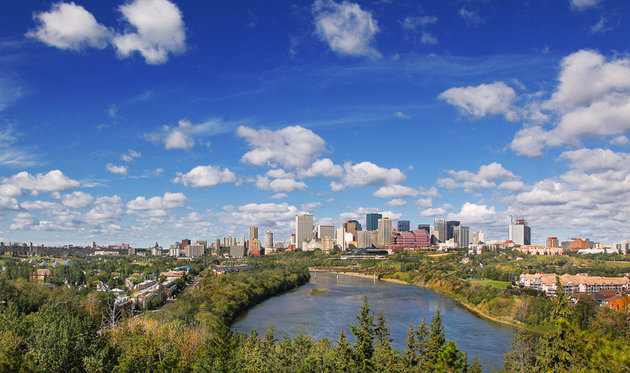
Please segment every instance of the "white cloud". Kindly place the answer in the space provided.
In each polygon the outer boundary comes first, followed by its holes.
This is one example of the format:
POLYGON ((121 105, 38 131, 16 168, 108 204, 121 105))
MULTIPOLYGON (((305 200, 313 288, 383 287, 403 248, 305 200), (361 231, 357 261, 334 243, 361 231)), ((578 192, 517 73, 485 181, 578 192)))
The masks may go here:
POLYGON ((133 150, 134 149, 129 149, 128 153, 122 154, 120 158, 124 161, 127 162, 132 162, 135 158, 139 158, 141 155, 142 154, 138 152, 133 150))
POLYGON ((432 188, 426 189, 420 186, 418 189, 421 195, 428 197, 436 198, 440 198, 442 197, 434 186, 430 187, 432 188))
POLYGON ((6 212, 7 211, 12 211, 19 210, 20 206, 17 200, 14 198, 2 195, 0 195, 0 211, 6 212))
POLYGON ((277 193, 268 198, 273 199, 282 199, 288 197, 288 194, 284 193, 277 193))
POLYGON ((394 117, 395 116, 399 118, 406 119, 411 119, 411 117, 403 112, 399 111, 398 111, 394 113, 394 117))
POLYGON ((429 32, 427 31, 423 31, 421 35, 421 43, 427 45, 431 45, 436 44, 438 43, 438 39, 429 32))
POLYGON ((359 219, 365 217, 366 214, 371 213, 380 213, 385 218, 389 218, 395 220, 402 218, 402 214, 391 211, 390 210, 382 211, 377 208, 370 208, 360 207, 350 211, 344 212, 339 215, 339 218, 345 221, 351 219, 359 219))
POLYGON ((407 201, 406 201, 402 199, 393 199, 385 203, 386 206, 399 207, 407 205, 407 201))
POLYGON ((469 24, 480 24, 484 22, 484 21, 479 15, 477 11, 473 10, 466 9, 465 7, 462 7, 459 12, 460 17, 461 17, 469 24))
POLYGON ((102 49, 106 47, 111 37, 110 33, 107 28, 99 24, 91 13, 81 6, 71 2, 69 3, 56 3, 49 12, 34 13, 34 17, 39 23, 36 29, 26 32, 28 37, 35 38, 49 45, 62 49, 79 50, 89 46, 95 48, 102 49))
POLYGON ((38 174, 34 176, 25 171, 19 173, 14 175, 9 178, 4 178, 2 182, 4 184, 10 184, 22 189, 26 189, 34 191, 63 191, 78 187, 79 187, 80 183, 67 177, 59 170, 52 170, 45 174, 38 173, 38 174))
POLYGON ((166 0, 135 0, 129 3, 120 6, 119 9, 126 21, 138 31, 134 32, 119 34, 114 37, 113 42, 120 57, 128 57, 137 51, 143 56, 147 64, 161 64, 167 62, 169 54, 182 54, 186 49, 184 24, 181 12, 176 5, 166 0))
POLYGON ((421 209, 424 208, 428 208, 432 207, 433 203, 432 198, 419 198, 415 203, 416 206, 421 209))
POLYGON ((335 164, 328 158, 324 158, 315 161, 308 169, 299 172, 299 177, 311 177, 322 176, 328 178, 341 178, 343 174, 343 168, 340 166, 335 164))
POLYGON ((574 151, 566 151, 560 154, 558 158, 560 160, 568 160, 571 168, 586 171, 626 170, 630 170, 630 154, 614 152, 609 149, 603 149, 599 148, 593 149, 582 148, 574 151))
POLYGON ((428 217, 441 216, 445 215, 448 211, 453 209, 453 206, 449 204, 445 204, 440 207, 436 208, 430 208, 420 211, 419 215, 423 217, 428 217))
POLYGON ((282 169, 273 169, 268 171, 267 171, 265 175, 269 177, 282 179, 283 178, 293 178, 294 176, 293 174, 286 171, 282 169))
POLYGON ((464 188, 465 192, 469 192, 496 187, 496 182, 501 181, 515 181, 520 178, 504 167, 500 163, 494 162, 486 165, 482 165, 476 174, 466 170, 460 171, 450 170, 446 171, 452 176, 448 178, 440 178, 435 182, 438 186, 450 189, 459 188, 464 188))
POLYGON ((13 224, 11 224, 9 228, 12 230, 22 230, 29 229, 33 226, 39 224, 39 221, 32 214, 25 212, 21 212, 16 215, 13 219, 13 224))
POLYGON ((590 30, 592 34, 601 33, 603 33, 612 30, 612 27, 608 26, 607 24, 607 20, 604 16, 600 16, 600 17, 599 21, 595 24, 591 26, 590 30))
POLYGON ((403 183, 406 177, 398 168, 393 168, 389 169, 378 166, 370 162, 363 162, 353 165, 348 161, 344 166, 345 171, 344 180, 344 185, 353 187, 378 186, 384 186, 403 183))
POLYGON ((1 184, 0 187, 0 194, 1 196, 12 197, 22 197, 24 193, 23 193, 22 189, 14 185, 10 184, 1 184))
POLYGON ((120 219, 120 217, 123 213, 123 204, 122 200, 119 196, 116 195, 112 196, 108 196, 100 197, 95 200, 93 208, 85 214, 86 221, 95 224, 102 224, 111 223, 120 219))
POLYGON ((523 191, 528 188, 527 187, 522 181, 518 180, 514 180, 510 181, 505 181, 498 185, 498 189, 501 189, 506 190, 512 192, 519 192, 523 191))
POLYGON ((466 114, 476 117, 482 117, 488 115, 504 115, 507 120, 514 121, 519 118, 518 110, 514 106, 514 102, 516 98, 516 94, 513 88, 508 86, 503 82, 499 81, 489 84, 482 84, 478 86, 474 86, 450 88, 439 95, 440 99, 444 100, 448 103, 457 107, 466 114))
POLYGON ((106 166, 106 170, 111 173, 121 175, 123 176, 127 174, 128 170, 128 166, 122 165, 116 165, 109 163, 106 166))
POLYGON ((224 211, 217 213, 218 217, 223 223, 232 224, 239 226, 252 226, 275 227, 279 229, 285 229, 294 220, 298 212, 297 207, 283 203, 279 204, 271 203, 264 203, 260 204, 254 203, 250 203, 236 208, 232 206, 224 206, 224 211))
POLYGON ((327 43, 332 50, 339 54, 353 56, 365 56, 373 58, 378 58, 382 55, 373 47, 374 37, 379 30, 378 25, 371 12, 363 10, 358 4, 345 1, 338 3, 332 0, 316 0, 313 4, 312 10, 314 15, 317 33, 321 39, 327 43))
POLYGON ((373 193, 373 196, 381 198, 391 198, 410 197, 414 197, 418 195, 419 191, 413 188, 407 186, 399 185, 390 185, 388 186, 383 186, 373 193))
POLYGON ((583 10, 590 7, 596 6, 601 0, 570 0, 571 7, 574 9, 579 10, 583 10))
POLYGON ((402 24, 402 28, 408 30, 415 30, 419 27, 437 23, 438 19, 436 16, 423 16, 421 17, 407 17, 403 20, 402 24))
POLYGON ((186 196, 181 193, 167 193, 162 196, 155 196, 148 199, 143 196, 139 196, 126 204, 129 213, 145 217, 158 217, 167 215, 167 210, 182 207, 186 204, 187 200, 186 196))
POLYGON ((251 149, 241 157, 241 162, 258 166, 268 165, 274 167, 279 165, 286 168, 293 169, 308 169, 311 165, 313 159, 318 155, 325 151, 325 141, 319 136, 310 130, 299 126, 289 126, 276 131, 264 128, 259 130, 243 126, 239 126, 237 130, 237 135, 245 139, 251 149))
POLYGON ((284 178, 271 180, 267 177, 258 175, 255 180, 255 185, 258 189, 265 190, 270 190, 276 192, 291 192, 299 190, 303 190, 307 188, 307 185, 303 182, 299 182, 291 178, 284 178))
POLYGON ((331 181, 330 186, 331 190, 334 192, 340 192, 344 190, 345 189, 345 185, 341 183, 335 181, 331 181))
POLYGON ((209 165, 207 166, 198 166, 190 170, 188 173, 184 174, 178 173, 178 177, 174 178, 172 182, 181 183, 185 186, 200 187, 211 187, 221 183, 236 182, 237 180, 235 174, 231 172, 228 168, 221 169, 221 167, 209 165))
POLYGON ((628 139, 628 137, 622 135, 614 137, 610 141, 610 143, 614 145, 623 146, 627 145, 630 143, 630 139, 628 139))
POLYGON ((452 220, 457 220, 461 221, 463 225, 486 226, 484 227, 491 226, 504 225, 504 218, 498 214, 493 206, 488 207, 487 205, 476 204, 468 202, 465 202, 461 209, 458 213, 454 213, 448 214, 447 219, 452 220))
POLYGON ((323 206, 321 202, 309 202, 311 203, 306 203, 301 205, 301 210, 307 212, 309 212, 316 208, 323 206))
POLYGON ((531 127, 525 127, 517 132, 509 146, 514 151, 519 155, 522 155, 530 157, 538 157, 542 156, 545 143, 545 139, 548 133, 540 126, 535 126, 531 127))
MULTIPOLYGON (((159 132, 145 133, 145 138, 149 141, 155 144, 163 143, 165 149, 178 149, 189 150, 193 148, 196 143, 195 139, 198 139, 198 142, 202 142, 202 138, 225 132, 228 126, 221 119, 214 119, 198 124, 194 124, 189 121, 183 119, 179 121, 177 126, 163 126, 159 132)), ((209 145, 209 141, 203 141, 204 145, 209 145)))
POLYGON ((65 194, 61 196, 62 204, 65 206, 73 208, 84 208, 90 205, 94 201, 94 197, 91 194, 79 191, 75 191, 69 194, 65 194))

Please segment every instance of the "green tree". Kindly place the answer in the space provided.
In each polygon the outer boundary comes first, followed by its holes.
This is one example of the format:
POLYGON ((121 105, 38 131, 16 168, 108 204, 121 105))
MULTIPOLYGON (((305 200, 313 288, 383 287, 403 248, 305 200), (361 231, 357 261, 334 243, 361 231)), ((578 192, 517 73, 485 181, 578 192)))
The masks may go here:
POLYGON ((481 364, 478 358, 478 356, 475 356, 475 357, 472 364, 470 365, 468 369, 468 373, 483 373, 482 365, 481 364))
POLYGON ((371 361, 374 350, 373 342, 374 336, 374 330, 375 326, 373 321, 374 315, 370 308, 367 297, 363 297, 363 305, 361 306, 360 313, 355 315, 355 317, 359 323, 359 326, 351 325, 351 329, 356 339, 354 346, 354 351, 357 363, 358 363, 361 370, 365 372, 372 370, 372 361, 371 361))
POLYGON ((429 333, 425 349, 422 360, 422 367, 424 371, 433 371, 436 369, 442 346, 446 343, 443 321, 439 309, 436 314, 432 319, 432 321, 429 327, 429 333))
POLYGON ((353 352, 352 347, 345 338, 345 334, 343 330, 341 330, 337 345, 335 349, 334 357, 335 367, 337 371, 342 372, 356 372, 354 361, 355 361, 353 352))
POLYGON ((442 373, 457 373, 466 372, 467 368, 467 358, 465 353, 459 351, 454 341, 450 340, 443 345, 440 349, 437 362, 434 371, 442 373))

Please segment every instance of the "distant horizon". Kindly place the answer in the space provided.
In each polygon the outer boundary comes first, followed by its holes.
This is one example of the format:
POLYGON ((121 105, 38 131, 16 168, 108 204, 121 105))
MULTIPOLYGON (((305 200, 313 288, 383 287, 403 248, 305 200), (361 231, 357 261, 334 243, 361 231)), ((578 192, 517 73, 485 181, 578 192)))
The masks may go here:
POLYGON ((532 242, 544 242, 547 237, 589 237, 594 241, 615 243, 630 239, 630 20, 630 4, 624 2, 564 0, 551 2, 431 2, 364 0, 244 1, 226 4, 169 0, 120 0, 113 2, 77 1, 1 2, 0 51, 0 241, 43 242, 127 242, 139 248, 154 242, 172 242, 191 236, 207 237, 240 236, 252 224, 285 238, 295 230, 295 215, 306 210, 315 216, 315 225, 344 221, 377 211, 393 219, 432 225, 436 216, 459 221, 490 238, 506 237, 509 216, 525 217, 532 229, 532 242))

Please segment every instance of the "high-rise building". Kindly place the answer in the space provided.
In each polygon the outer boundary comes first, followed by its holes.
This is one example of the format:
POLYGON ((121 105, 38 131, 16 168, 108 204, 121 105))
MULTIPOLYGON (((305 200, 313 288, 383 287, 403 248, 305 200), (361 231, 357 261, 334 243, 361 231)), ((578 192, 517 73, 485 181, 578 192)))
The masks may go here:
POLYGON ((353 241, 355 241, 357 238, 357 231, 355 222, 347 221, 343 224, 343 228, 344 228, 346 232, 351 233, 353 237, 353 241))
POLYGON ((187 249, 185 248, 191 244, 191 240, 189 239, 183 239, 181 243, 181 249, 183 250, 187 249))
POLYGON ((334 238, 335 236, 335 229, 333 225, 318 225, 317 228, 317 238, 322 239, 328 236, 329 237, 334 238))
POLYGON ((314 228, 313 221, 313 215, 304 213, 296 215, 296 248, 301 249, 304 241, 313 239, 313 232, 314 228))
POLYGON ((250 226, 249 229, 249 239, 247 243, 248 254, 251 255, 252 250, 254 247, 255 243, 254 241, 258 239, 258 227, 254 226, 250 226))
POLYGON ((264 255, 264 250, 261 246, 261 242, 259 239, 255 238, 249 241, 249 245, 247 253, 254 256, 264 255))
POLYGON ((459 226, 460 226, 460 222, 458 221, 446 221, 446 241, 454 237, 454 227, 459 226))
POLYGON ((546 247, 549 248, 555 248, 559 247, 559 242, 557 237, 549 237, 547 238, 546 247))
POLYGON ((360 222, 357 220, 351 219, 353 220, 349 220, 348 222, 356 224, 355 225, 355 227, 357 231, 361 231, 362 230, 362 226, 360 222))
POLYGON ((345 236, 345 230, 343 227, 339 227, 336 231, 336 235, 335 240, 336 238, 336 243, 342 251, 345 251, 347 247, 346 245, 345 236))
POLYGON ((358 233, 357 246, 358 249, 368 248, 372 246, 371 240, 372 238, 372 232, 370 231, 359 231, 358 233))
POLYGON ((476 231, 478 232, 474 232, 472 236, 472 243, 476 245, 481 243, 485 242, 485 237, 484 232, 480 231, 476 231))
POLYGON ((434 219, 434 230, 439 232, 438 233, 437 238, 440 242, 444 242, 447 240, 446 231, 446 219, 434 219))
POLYGON ((378 220, 378 236, 377 240, 378 244, 377 246, 385 246, 391 244, 391 240, 393 233, 393 221, 386 217, 387 218, 382 218, 378 220))
POLYGON ((469 227, 465 226, 456 226, 454 227, 453 228, 453 235, 455 246, 455 247, 464 248, 468 248, 470 243, 469 238, 469 227))
POLYGON ((218 255, 218 252, 221 246, 221 240, 218 238, 215 239, 214 248, 218 255))
POLYGON ((521 218, 515 221, 511 222, 508 228, 508 239, 512 241, 518 245, 531 245, 531 230, 528 225, 526 220, 521 218))
POLYGON ((399 220, 397 223, 397 231, 400 232, 406 232, 410 230, 410 221, 408 220, 399 220))
POLYGON ((371 231, 376 231, 378 228, 378 220, 382 218, 382 214, 378 213, 368 213, 370 214, 366 214, 366 230, 371 231))
POLYGON ((274 245, 273 234, 274 233, 270 231, 266 231, 265 234, 265 238, 264 247, 269 249, 273 249, 274 245))
POLYGON ((430 224, 419 224, 416 229, 423 230, 427 231, 427 233, 431 234, 430 224))

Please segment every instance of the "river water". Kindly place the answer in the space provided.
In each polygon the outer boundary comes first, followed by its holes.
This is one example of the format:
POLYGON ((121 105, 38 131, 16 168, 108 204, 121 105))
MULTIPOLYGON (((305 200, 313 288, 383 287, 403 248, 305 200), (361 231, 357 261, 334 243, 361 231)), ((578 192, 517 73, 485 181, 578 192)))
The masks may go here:
POLYGON ((300 330, 317 339, 324 338, 337 341, 341 328, 345 331, 349 341, 353 341, 353 336, 348 325, 357 323, 354 315, 358 313, 363 302, 362 297, 366 296, 372 309, 376 314, 381 310, 387 319, 394 345, 399 351, 403 350, 410 321, 418 325, 424 317, 428 325, 436 311, 440 310, 444 322, 446 337, 455 341, 459 349, 467 353, 471 363, 476 355, 488 373, 493 367, 497 370, 503 368, 503 355, 510 350, 510 339, 516 331, 511 327, 481 319, 453 300, 424 288, 344 275, 321 273, 311 273, 311 280, 305 285, 269 299, 249 310, 238 318, 231 328, 244 332, 255 329, 262 335, 271 323, 276 327, 276 338, 280 338, 285 332, 292 336, 297 335, 300 330), (329 290, 327 294, 310 295, 313 288, 329 290))

